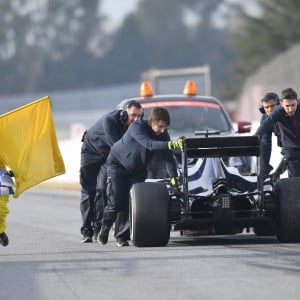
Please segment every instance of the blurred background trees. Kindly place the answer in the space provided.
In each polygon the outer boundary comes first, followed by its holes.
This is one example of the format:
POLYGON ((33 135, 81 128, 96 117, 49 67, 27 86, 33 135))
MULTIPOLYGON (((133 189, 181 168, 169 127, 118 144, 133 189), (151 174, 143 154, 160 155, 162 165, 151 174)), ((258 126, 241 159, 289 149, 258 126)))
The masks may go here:
MULTIPOLYGON (((255 15, 250 14, 236 6, 237 27, 231 29, 231 47, 235 54, 235 62, 233 66, 233 72, 237 83, 241 83, 250 75, 261 68, 261 67, 292 46, 300 42, 300 32, 298 29, 300 25, 300 16, 297 12, 300 7, 300 2, 296 0, 258 0, 254 1, 259 9, 259 13, 255 15)), ((239 91, 238 84, 231 88, 234 94, 239 91)))
POLYGON ((300 2, 296 0, 248 0, 254 9, 249 9, 242 0, 140 0, 135 11, 126 16, 121 25, 115 31, 107 31, 105 27, 107 16, 103 15, 101 8, 104 0, 50 0, 1 0, 0 5, 0 65, 1 71, 0 90, 1 94, 56 90, 60 89, 83 88, 138 81, 140 73, 150 68, 175 68, 196 66, 207 64, 211 65, 213 91, 213 95, 229 99, 235 96, 242 81, 264 63, 300 40, 300 16, 298 12, 300 2))
POLYGON ((55 0, 51 1, 43 0, 35 1, 23 0, 2 0, 0 4, 0 65, 3 76, 0 82, 0 93, 29 92, 46 89, 48 90, 74 87, 79 85, 84 86, 89 79, 85 75, 89 73, 87 68, 95 62, 94 48, 101 47, 103 35, 101 29, 102 15, 98 12, 102 1, 94 0, 85 1, 81 0, 55 0))

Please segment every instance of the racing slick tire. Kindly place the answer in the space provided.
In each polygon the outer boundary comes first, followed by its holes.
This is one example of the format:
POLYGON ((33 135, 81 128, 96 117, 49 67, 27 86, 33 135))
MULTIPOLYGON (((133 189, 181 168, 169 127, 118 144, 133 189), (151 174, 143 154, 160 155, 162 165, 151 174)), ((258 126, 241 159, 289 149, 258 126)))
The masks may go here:
POLYGON ((279 241, 285 243, 296 243, 300 242, 300 177, 294 177, 292 178, 288 178, 280 179, 276 184, 274 190, 277 203, 278 207, 277 222, 277 230, 276 234, 279 241))
POLYGON ((134 245, 138 247, 164 246, 168 244, 170 236, 170 226, 168 213, 169 199, 169 194, 167 188, 163 183, 153 182, 143 182, 134 184, 130 193, 130 229, 131 239, 134 245))

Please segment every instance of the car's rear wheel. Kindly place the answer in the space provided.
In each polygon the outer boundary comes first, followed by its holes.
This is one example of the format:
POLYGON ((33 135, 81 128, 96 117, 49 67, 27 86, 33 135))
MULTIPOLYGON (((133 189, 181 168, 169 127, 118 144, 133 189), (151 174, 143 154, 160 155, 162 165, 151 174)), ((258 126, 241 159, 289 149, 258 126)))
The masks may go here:
POLYGON ((280 242, 289 243, 295 243, 300 242, 300 178, 296 177, 292 178, 287 178, 279 180, 275 186, 274 192, 277 201, 278 209, 277 230, 276 234, 280 242))
POLYGON ((164 246, 168 244, 170 233, 170 226, 168 212, 169 194, 166 187, 163 183, 152 182, 135 183, 131 189, 130 210, 131 239, 134 245, 138 247, 157 246, 164 246))

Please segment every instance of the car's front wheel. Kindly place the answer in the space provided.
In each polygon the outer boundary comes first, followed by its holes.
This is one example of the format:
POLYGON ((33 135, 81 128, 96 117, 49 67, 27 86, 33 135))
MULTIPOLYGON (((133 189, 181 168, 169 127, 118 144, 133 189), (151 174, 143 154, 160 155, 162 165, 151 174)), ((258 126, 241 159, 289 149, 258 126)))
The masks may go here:
POLYGON ((138 247, 155 246, 164 246, 168 244, 170 233, 170 226, 168 213, 169 199, 169 194, 167 188, 163 183, 153 182, 143 182, 134 184, 130 193, 130 223, 131 239, 134 245, 138 247))

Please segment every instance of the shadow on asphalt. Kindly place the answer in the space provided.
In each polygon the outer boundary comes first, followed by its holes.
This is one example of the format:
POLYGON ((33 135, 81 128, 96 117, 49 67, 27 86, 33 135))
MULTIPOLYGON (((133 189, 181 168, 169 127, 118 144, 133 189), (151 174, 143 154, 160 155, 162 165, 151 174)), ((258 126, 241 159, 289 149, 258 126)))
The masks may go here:
POLYGON ((226 245, 242 245, 265 244, 278 244, 279 242, 275 236, 264 236, 260 237, 253 235, 249 234, 239 234, 241 235, 219 236, 208 236, 202 237, 192 236, 186 237, 188 236, 175 237, 171 238, 168 246, 173 246, 175 247, 179 245, 184 246, 198 246, 221 245, 219 246, 226 245))

